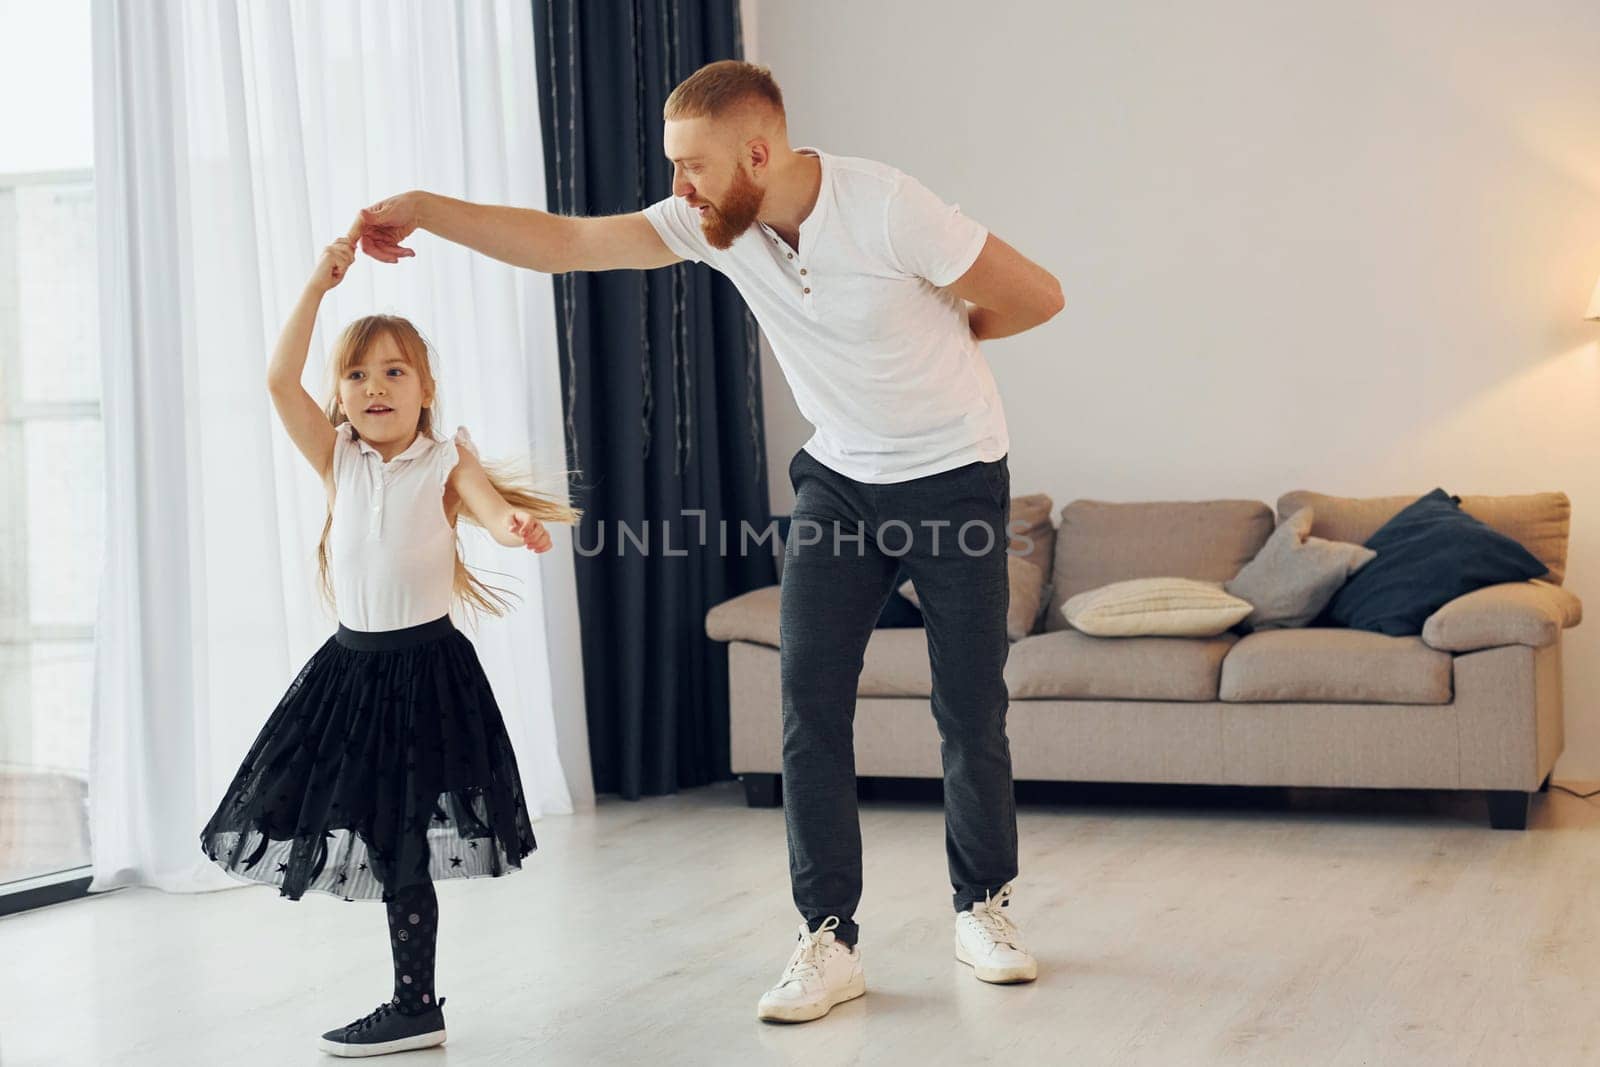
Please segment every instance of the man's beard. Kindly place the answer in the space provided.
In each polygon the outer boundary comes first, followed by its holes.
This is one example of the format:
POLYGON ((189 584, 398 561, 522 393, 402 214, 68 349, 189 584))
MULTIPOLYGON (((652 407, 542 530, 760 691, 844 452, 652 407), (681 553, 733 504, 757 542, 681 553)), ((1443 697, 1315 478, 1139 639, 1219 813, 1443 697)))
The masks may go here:
POLYGON ((711 205, 701 220, 702 232, 709 244, 720 250, 725 250, 754 223, 764 200, 764 193, 743 170, 735 170, 734 181, 721 205, 711 205))

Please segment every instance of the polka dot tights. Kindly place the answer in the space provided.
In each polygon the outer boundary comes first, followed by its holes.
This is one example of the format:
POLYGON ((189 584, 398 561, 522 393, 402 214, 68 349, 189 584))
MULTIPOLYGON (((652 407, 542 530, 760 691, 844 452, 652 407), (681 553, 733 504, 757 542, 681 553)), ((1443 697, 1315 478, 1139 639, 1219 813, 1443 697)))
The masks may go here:
POLYGON ((414 1014, 430 1010, 435 1004, 434 978, 438 920, 437 898, 432 882, 408 886, 385 898, 395 973, 394 1001, 402 1012, 414 1014))

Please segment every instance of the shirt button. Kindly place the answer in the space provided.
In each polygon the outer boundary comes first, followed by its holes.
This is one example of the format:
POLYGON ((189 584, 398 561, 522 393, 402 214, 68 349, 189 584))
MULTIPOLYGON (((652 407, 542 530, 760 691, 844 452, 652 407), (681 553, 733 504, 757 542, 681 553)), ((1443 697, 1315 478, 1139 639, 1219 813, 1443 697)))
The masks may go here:
POLYGON ((787 258, 792 260, 794 258, 793 253, 787 253, 787 258))
POLYGON ((803 289, 803 294, 810 294, 812 290, 808 287, 803 289))
POLYGON ((806 268, 801 268, 799 272, 802 276, 806 276, 808 272, 806 268))

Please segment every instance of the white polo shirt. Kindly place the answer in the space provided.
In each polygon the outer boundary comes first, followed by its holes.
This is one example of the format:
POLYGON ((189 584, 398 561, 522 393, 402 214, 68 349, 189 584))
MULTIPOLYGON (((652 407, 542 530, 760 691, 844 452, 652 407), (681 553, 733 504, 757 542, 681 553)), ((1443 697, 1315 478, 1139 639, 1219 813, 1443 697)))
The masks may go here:
POLYGON ((683 198, 667 197, 643 211, 670 250, 684 259, 706 263, 726 275, 738 289, 769 340, 801 413, 816 429, 804 447, 820 463, 850 478, 867 483, 899 482, 1005 456, 1009 448, 1007 426, 994 378, 970 330, 965 304, 945 290, 975 263, 989 231, 937 197, 916 179, 884 164, 801 148, 821 161, 821 186, 815 206, 799 228, 798 251, 763 223, 756 223, 723 251, 705 241, 698 214, 683 198))
POLYGON ((450 440, 421 434, 402 452, 386 463, 378 449, 356 435, 354 425, 347 421, 337 427, 333 463, 334 497, 328 543, 331 576, 339 623, 357 631, 387 631, 419 625, 449 614, 454 597, 456 531, 444 512, 444 489, 463 449, 477 453, 464 426, 450 440))

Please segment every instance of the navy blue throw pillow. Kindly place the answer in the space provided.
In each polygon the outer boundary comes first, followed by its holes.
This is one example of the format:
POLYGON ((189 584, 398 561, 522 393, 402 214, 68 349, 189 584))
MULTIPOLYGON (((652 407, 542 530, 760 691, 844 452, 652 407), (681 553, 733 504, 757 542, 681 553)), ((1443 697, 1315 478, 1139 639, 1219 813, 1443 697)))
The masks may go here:
MULTIPOLYGON (((909 577, 901 567, 894 580, 893 588, 873 628, 919 628, 924 626, 924 620, 919 608, 898 593, 898 587, 909 577)), ((792 519, 790 515, 773 516, 777 523, 777 535, 780 545, 786 541, 792 519)))
POLYGON ((1401 510, 1364 543, 1378 555, 1349 578, 1313 625, 1339 626, 1398 636, 1417 635, 1431 613, 1455 598, 1488 585, 1542 577, 1549 570, 1522 545, 1460 510, 1460 499, 1438 488, 1401 510))

